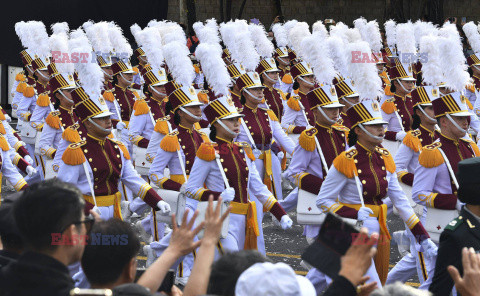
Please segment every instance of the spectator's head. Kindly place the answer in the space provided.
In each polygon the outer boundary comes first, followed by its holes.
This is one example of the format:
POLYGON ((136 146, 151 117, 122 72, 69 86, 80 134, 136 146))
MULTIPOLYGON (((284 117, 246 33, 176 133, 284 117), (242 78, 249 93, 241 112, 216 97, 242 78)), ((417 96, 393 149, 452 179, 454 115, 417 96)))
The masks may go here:
POLYGON ((478 198, 478 192, 480 192, 480 184, 478 181, 478 174, 480 174, 480 157, 476 157, 463 160, 458 163, 458 167, 457 178, 459 184, 458 193, 458 198, 461 202, 472 205, 480 205, 480 201, 478 198))
POLYGON ((137 264, 136 257, 140 247, 140 241, 130 225, 126 222, 115 219, 109 220, 96 223, 93 228, 83 255, 81 262, 83 270, 88 280, 93 288, 111 288, 121 284, 134 282, 137 264))
POLYGON ((84 201, 81 193, 74 185, 63 182, 57 179, 52 179, 35 184, 25 190, 21 196, 14 202, 14 215, 17 226, 22 236, 26 247, 34 251, 41 252, 56 258, 66 265, 80 261, 84 248, 82 241, 93 223, 93 218, 85 217, 84 212, 84 201))
POLYGON ((316 296, 316 291, 313 285, 309 280, 302 276, 297 276, 292 268, 288 265, 284 263, 277 263, 275 264, 269 262, 257 263, 253 265, 241 274, 235 286, 235 296, 260 295, 296 296, 316 296))
POLYGON ((220 259, 213 263, 208 287, 208 294, 228 296, 235 296, 235 286, 240 275, 247 269, 254 264, 257 263, 269 262, 270 261, 257 251, 252 251, 245 250, 224 255, 220 259))
POLYGON ((0 238, 2 242, 4 250, 20 254, 23 250, 24 245, 22 240, 21 235, 17 227, 14 219, 13 208, 13 203, 15 199, 17 199, 20 193, 14 195, 4 199, 0 207, 0 238))
POLYGON ((369 295, 372 296, 424 296, 433 295, 427 291, 423 290, 416 289, 412 287, 403 284, 399 282, 389 285, 383 287, 383 289, 378 289, 374 291, 369 295))

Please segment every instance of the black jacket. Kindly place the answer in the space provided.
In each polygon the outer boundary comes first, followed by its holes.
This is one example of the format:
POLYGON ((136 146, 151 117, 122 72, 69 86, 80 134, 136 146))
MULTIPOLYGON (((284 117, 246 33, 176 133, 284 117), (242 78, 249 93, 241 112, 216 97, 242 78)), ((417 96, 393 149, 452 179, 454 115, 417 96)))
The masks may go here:
POLYGON ((435 273, 429 289, 435 296, 450 295, 451 291, 454 286, 454 283, 448 272, 447 267, 451 265, 455 266, 463 276, 462 257, 462 249, 465 247, 473 247, 477 253, 480 251, 480 224, 474 216, 473 216, 464 209, 462 209, 458 218, 454 219, 446 226, 440 237, 440 241, 435 269, 435 273))
POLYGON ((70 276, 68 268, 63 264, 57 260, 49 256, 34 252, 26 252, 19 257, 18 262, 13 262, 6 266, 0 270, 0 295, 10 296, 11 295, 69 295, 69 291, 74 288, 74 282, 70 276))

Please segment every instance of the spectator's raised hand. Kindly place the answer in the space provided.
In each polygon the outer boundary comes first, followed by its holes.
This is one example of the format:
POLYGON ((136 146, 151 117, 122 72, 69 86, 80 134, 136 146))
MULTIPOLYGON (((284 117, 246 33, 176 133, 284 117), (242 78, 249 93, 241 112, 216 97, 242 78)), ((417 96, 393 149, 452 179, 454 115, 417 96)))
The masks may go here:
POLYGON ((218 242, 220 235, 223 223, 229 214, 231 209, 231 207, 228 208, 223 215, 221 213, 222 199, 221 195, 218 199, 217 205, 214 210, 213 205, 213 194, 209 198, 208 205, 205 216, 204 225, 205 229, 204 236, 201 241, 208 241, 218 242))
POLYGON ((453 266, 448 266, 448 271, 455 283, 455 287, 460 294, 464 296, 476 296, 480 295, 480 255, 475 253, 475 250, 472 248, 468 249, 463 247, 462 254, 463 276, 461 278, 459 271, 453 266))
POLYGON ((180 256, 186 255, 188 254, 200 246, 201 241, 194 242, 194 238, 202 228, 205 222, 200 223, 194 230, 193 227, 198 214, 197 210, 189 221, 187 221, 188 212, 188 208, 183 215, 182 223, 179 228, 176 223, 176 219, 175 214, 172 214, 172 234, 170 242, 168 249, 174 250, 179 253, 180 256))
POLYGON ((369 237, 367 228, 362 228, 359 234, 347 251, 345 255, 341 257, 341 268, 339 274, 347 279, 355 286, 357 286, 362 283, 364 276, 371 264, 372 259, 376 252, 376 248, 375 245, 378 240, 378 234, 374 233, 369 237))
POLYGON ((376 288, 377 290, 377 284, 376 282, 372 282, 367 284, 365 283, 371 278, 367 276, 366 276, 364 277, 363 277, 360 284, 357 288, 357 296, 367 296, 371 294, 376 288))

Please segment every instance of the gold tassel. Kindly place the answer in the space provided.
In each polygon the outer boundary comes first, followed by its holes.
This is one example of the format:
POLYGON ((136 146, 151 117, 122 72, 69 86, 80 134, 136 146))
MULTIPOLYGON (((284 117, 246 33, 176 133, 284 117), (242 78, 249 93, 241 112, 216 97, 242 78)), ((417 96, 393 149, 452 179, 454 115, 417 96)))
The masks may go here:
POLYGON ((382 149, 384 162, 385 164, 386 169, 391 173, 395 173, 396 169, 396 167, 393 156, 392 155, 387 149, 382 149))
POLYGON ((0 137, 0 148, 4 151, 9 151, 9 147, 8 143, 6 139, 2 134, 0 137))
POLYGON ((135 98, 139 99, 138 98, 140 97, 137 91, 133 90, 132 93, 134 94, 135 98))
POLYGON ((299 105, 299 103, 296 97, 290 97, 287 102, 288 107, 295 111, 300 111, 301 109, 299 105))
POLYGON ((31 86, 26 86, 23 92, 23 95, 28 98, 30 98, 34 96, 35 95, 35 91, 33 87, 31 86))
POLYGON ((138 67, 132 67, 132 70, 136 73, 134 74, 139 74, 139 70, 138 67))
POLYGON ((0 133, 1 135, 5 135, 6 133, 5 127, 4 126, 2 122, 0 120, 0 133))
POLYGON ((287 84, 292 84, 293 82, 293 80, 291 74, 285 74, 282 78, 282 82, 286 83, 287 84))
POLYGON ((141 99, 136 101, 135 102, 133 108, 135 111, 134 115, 137 116, 149 113, 150 109, 148 105, 145 100, 141 99))
POLYGON ((50 102, 50 98, 49 97, 46 93, 43 93, 38 96, 38 98, 36 104, 41 107, 45 107, 49 106, 50 102))
POLYGON ((85 162, 85 156, 81 148, 81 146, 85 145, 87 141, 81 141, 81 142, 70 144, 63 154, 62 157, 63 162, 68 165, 79 165, 85 162))
POLYGON ((477 157, 480 156, 480 150, 476 143, 472 141, 471 140, 470 144, 472 148, 472 149, 477 157))
POLYGON ((389 100, 387 100, 382 104, 381 108, 386 114, 390 114, 394 113, 397 109, 393 101, 389 100))
POLYGON ((404 144, 415 152, 419 152, 422 147, 422 145, 419 138, 414 135, 412 131, 408 132, 403 141, 403 145, 404 144))
POLYGON ((58 115, 54 114, 54 112, 52 112, 46 117, 45 121, 49 126, 55 129, 59 129, 60 127, 60 120, 58 115))
POLYGON ((168 125, 166 120, 157 120, 156 125, 155 123, 154 131, 162 134, 165 135, 169 133, 168 125))
POLYGON ((423 147, 420 153, 419 158, 418 160, 421 165, 426 168, 431 168, 436 167, 444 163, 444 161, 443 157, 440 151, 436 148, 441 146, 441 143, 437 142, 434 143, 423 147))
POLYGON ((64 131, 62 134, 62 138, 67 141, 71 143, 77 143, 81 141, 81 140, 80 136, 77 130, 71 126, 64 130, 64 131))
POLYGON ((197 64, 195 64, 193 65, 195 72, 196 73, 198 73, 196 74, 200 73, 200 69, 197 64))
POLYGON ((205 142, 210 143, 210 139, 209 138, 205 133, 201 132, 199 132, 202 138, 203 142, 205 142))
POLYGON ((354 156, 358 153, 355 149, 351 149, 351 150, 343 152, 334 159, 333 164, 336 169, 343 174, 348 178, 352 178, 357 174, 354 160, 354 156))
POLYGON ((5 114, 3 112, 3 108, 0 107, 0 121, 6 120, 5 114))
POLYGON ((20 72, 16 74, 15 79, 17 81, 23 81, 21 82, 25 81, 25 75, 22 73, 20 72))
POLYGON ((465 100, 467 105, 469 109, 469 110, 473 110, 473 106, 469 100, 469 99, 466 98, 465 100))
POLYGON ((269 116, 270 119, 274 121, 278 121, 277 122, 279 121, 277 117, 273 111, 274 110, 268 109, 267 112, 269 116))
POLYGON ((390 240, 389 240, 384 236, 382 236, 381 241, 378 243, 377 248, 377 252, 374 258, 375 267, 376 269, 382 285, 384 285, 386 281, 389 269, 390 247, 390 240))
POLYGON ((24 82, 20 82, 17 86, 16 91, 20 93, 24 93, 25 90, 27 86, 28 85, 24 82))
POLYGON ((472 83, 466 85, 468 86, 466 86, 467 90, 468 90, 473 93, 475 93, 475 88, 474 84, 470 84, 472 83))
POLYGON ((248 158, 252 161, 255 161, 255 157, 252 150, 251 146, 247 144, 243 147, 246 153, 248 158))
POLYGON ((116 142, 118 146, 122 151, 125 159, 130 160, 131 158, 127 148, 126 147, 123 143, 119 141, 115 141, 115 144, 116 142))
POLYGON ((194 125, 194 129, 198 131, 199 129, 200 131, 201 127, 199 123, 200 122, 195 122, 194 125))
POLYGON ((160 148, 167 152, 175 152, 181 149, 180 148, 180 147, 178 139, 178 132, 174 132, 167 135, 163 138, 160 144, 160 148))
POLYGON ((213 161, 215 158, 215 149, 214 146, 216 145, 210 142, 209 143, 203 142, 197 151, 196 156, 201 159, 205 161, 213 161))
POLYGON ((107 136, 109 137, 107 138, 114 139, 114 137, 113 133, 111 133, 107 136))
POLYGON ((299 139, 299 145, 304 149, 311 152, 315 150, 316 147, 315 136, 317 134, 317 130, 314 128, 312 128, 308 130, 305 130, 300 134, 299 139))
POLYGON ((200 91, 197 95, 197 97, 200 102, 204 104, 208 104, 209 100, 208 94, 203 91, 200 91))
POLYGON ((113 93, 114 92, 109 91, 105 91, 103 94, 103 98, 107 101, 112 102, 114 101, 115 97, 113 93))

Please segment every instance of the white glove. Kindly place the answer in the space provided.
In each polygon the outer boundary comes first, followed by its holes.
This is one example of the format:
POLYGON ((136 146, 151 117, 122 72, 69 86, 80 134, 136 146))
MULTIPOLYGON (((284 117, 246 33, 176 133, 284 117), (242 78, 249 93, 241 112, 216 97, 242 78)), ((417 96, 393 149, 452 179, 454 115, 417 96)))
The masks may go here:
POLYGON ((160 209, 161 213, 161 215, 168 215, 170 213, 171 209, 170 205, 164 201, 162 200, 157 203, 157 207, 160 209))
POLYGON ((234 200, 235 196, 235 189, 231 187, 227 188, 220 194, 224 202, 230 202, 234 200))
POLYGON ((399 141, 403 141, 404 137, 406 136, 406 132, 402 131, 398 131, 400 132, 397 132, 396 136, 396 140, 399 141))
POLYGON ((121 131, 126 128, 126 124, 123 122, 118 122, 116 126, 116 129, 119 131, 121 131))
POLYGON ((3 115, 5 116, 7 122, 10 123, 11 121, 11 117, 7 114, 3 115))
POLYGON ((281 151, 277 153, 277 157, 280 161, 281 160, 284 158, 285 154, 281 151))
POLYGON ((33 167, 30 165, 26 167, 26 171, 28 176, 31 177, 37 173, 37 170, 33 167))
POLYGON ((429 238, 429 239, 424 240, 420 243, 422 251, 427 257, 432 258, 436 256, 437 254, 438 248, 434 242, 429 238))
POLYGON ((23 157, 25 161, 29 163, 30 164, 34 164, 34 162, 32 158, 28 155, 25 155, 25 157, 23 157))
POLYGON ((281 217, 280 224, 282 229, 285 230, 291 228, 293 224, 293 222, 289 216, 288 215, 284 215, 281 217))
POLYGON ((370 218, 370 214, 374 214, 373 213, 372 209, 371 209, 367 207, 362 207, 358 210, 357 219, 359 221, 364 221, 370 218))
POLYGON ((461 211, 462 207, 463 207, 463 203, 458 200, 457 199, 456 205, 456 209, 457 211, 461 211))

